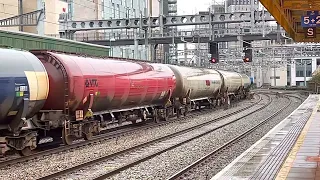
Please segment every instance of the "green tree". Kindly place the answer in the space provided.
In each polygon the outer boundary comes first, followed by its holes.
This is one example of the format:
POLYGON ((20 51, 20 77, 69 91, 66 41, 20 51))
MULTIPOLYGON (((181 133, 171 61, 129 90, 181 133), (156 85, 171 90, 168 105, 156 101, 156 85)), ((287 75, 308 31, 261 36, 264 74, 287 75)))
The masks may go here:
POLYGON ((315 73, 317 74, 313 75, 310 81, 311 82, 318 83, 316 84, 320 83, 320 73, 315 73))

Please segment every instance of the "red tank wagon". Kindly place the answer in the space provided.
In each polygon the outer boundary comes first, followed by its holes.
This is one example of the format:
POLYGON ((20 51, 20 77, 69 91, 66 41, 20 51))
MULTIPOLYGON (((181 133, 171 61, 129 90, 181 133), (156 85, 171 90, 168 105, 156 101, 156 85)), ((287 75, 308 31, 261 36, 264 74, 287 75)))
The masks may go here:
POLYGON ((49 94, 47 100, 41 113, 46 117, 42 121, 53 121, 54 118, 57 123, 50 123, 54 125, 64 124, 63 136, 66 144, 70 144, 74 137, 89 139, 94 132, 99 132, 100 124, 95 121, 89 121, 92 119, 99 119, 101 123, 111 121, 117 120, 121 123, 122 120, 128 120, 134 122, 139 118, 145 119, 148 114, 153 115, 158 114, 156 111, 170 102, 171 95, 176 83, 175 76, 171 69, 165 65, 161 64, 151 64, 143 62, 136 62, 107 58, 103 59, 43 51, 32 51, 42 62, 47 71, 49 78, 49 94), (85 121, 79 121, 84 119, 89 119, 85 121), (68 117, 64 116, 66 113, 68 117))

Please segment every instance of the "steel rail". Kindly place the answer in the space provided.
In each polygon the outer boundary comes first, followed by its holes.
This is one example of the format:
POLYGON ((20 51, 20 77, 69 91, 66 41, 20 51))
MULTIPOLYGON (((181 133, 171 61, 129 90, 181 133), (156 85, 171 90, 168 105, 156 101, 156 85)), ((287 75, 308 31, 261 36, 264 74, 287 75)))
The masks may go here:
POLYGON ((203 166, 207 165, 206 160, 212 159, 211 158, 223 151, 227 148, 231 146, 240 140, 246 137, 257 129, 263 125, 267 122, 275 117, 292 104, 292 99, 291 101, 289 97, 300 98, 293 96, 287 96, 287 97, 290 101, 287 105, 283 107, 268 117, 263 120, 253 127, 236 137, 227 142, 221 146, 212 151, 206 155, 202 157, 193 163, 183 169, 170 177, 166 180, 182 179, 187 177, 195 171, 192 170, 196 168, 199 166, 203 166))
MULTIPOLYGON (((36 159, 39 157, 45 156, 66 151, 96 143, 98 142, 105 141, 129 134, 139 130, 145 130, 145 129, 157 127, 165 125, 179 121, 192 118, 195 116, 204 115, 202 114, 208 111, 212 112, 213 109, 202 109, 206 111, 204 111, 198 112, 200 111, 194 111, 186 116, 187 117, 176 118, 172 118, 172 120, 160 122, 158 123, 151 123, 147 125, 134 128, 126 129, 122 129, 119 131, 107 132, 96 136, 91 140, 84 141, 78 142, 74 144, 65 146, 66 145, 63 145, 59 147, 38 152, 30 155, 3 161, 0 161, 0 168, 6 167, 6 166, 31 160, 36 159)), ((259 100, 250 105, 233 112, 224 116, 220 117, 221 120, 221 118, 225 118, 234 114, 236 114, 248 109, 254 106, 262 100, 261 96, 258 94, 255 96, 259 96, 259 100)), ((130 127, 132 126, 128 125, 126 125, 130 127)), ((260 93, 263 94, 265 93, 260 93)))
MULTIPOLYGON (((87 162, 81 164, 52 174, 41 178, 40 180, 57 178, 63 175, 74 172, 75 171, 83 168, 106 160, 115 158, 120 155, 124 155, 128 153, 152 144, 156 143, 175 137, 189 132, 193 130, 198 129, 205 126, 239 113, 238 111, 231 113, 221 117, 216 118, 207 122, 202 123, 198 125, 182 130, 172 134, 155 139, 132 147, 100 158, 95 159, 91 161, 87 162)), ((112 175, 116 174, 121 171, 128 168, 140 163, 153 157, 166 151, 174 148, 190 141, 194 139, 198 138, 225 126, 243 118, 253 113, 261 110, 270 104, 272 100, 270 96, 268 95, 267 95, 265 96, 269 97, 269 102, 265 104, 261 107, 248 113, 245 115, 231 122, 225 124, 205 133, 203 133, 195 137, 191 138, 186 141, 183 142, 175 145, 171 147, 158 152, 134 162, 121 167, 111 171, 96 179, 103 179, 112 175)), ((252 105, 252 106, 257 105, 260 101, 261 103, 262 99, 260 95, 260 100, 252 105)), ((244 110, 248 110, 248 108, 244 109, 242 109, 241 112, 244 110)))

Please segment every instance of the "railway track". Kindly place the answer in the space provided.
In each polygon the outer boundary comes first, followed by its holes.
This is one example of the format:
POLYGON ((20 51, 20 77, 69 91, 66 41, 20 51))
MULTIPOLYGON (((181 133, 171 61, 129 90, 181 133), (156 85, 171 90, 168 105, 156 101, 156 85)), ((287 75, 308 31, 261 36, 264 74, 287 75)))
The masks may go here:
MULTIPOLYGON (((139 125, 143 123, 137 124, 136 124, 138 127, 135 127, 130 124, 131 125, 125 125, 129 127, 127 128, 123 128, 117 127, 118 130, 115 130, 111 132, 106 132, 102 134, 95 136, 92 140, 82 141, 77 142, 71 145, 67 146, 62 145, 56 148, 45 150, 26 156, 10 159, 5 159, 2 161, 0 161, 0 168, 2 168, 12 164, 19 163, 32 160, 42 156, 47 156, 55 153, 59 153, 65 151, 72 150, 86 146, 92 144, 109 140, 114 138, 118 138, 119 136, 123 136, 127 134, 133 133, 138 130, 152 128, 169 124, 169 123, 173 123, 177 121, 181 121, 205 114, 203 113, 211 112, 215 112, 211 110, 213 109, 204 109, 200 111, 194 111, 189 114, 185 117, 179 118, 180 119, 174 118, 173 118, 168 121, 164 121, 157 123, 146 123, 146 125, 140 126, 138 126, 139 125)), ((261 95, 256 95, 254 96, 258 97, 258 101, 255 102, 245 107, 235 111, 227 115, 225 115, 219 118, 220 119, 225 118, 243 111, 254 106, 262 100, 261 95)))
POLYGON ((226 118, 239 113, 239 111, 223 116, 187 129, 165 136, 161 137, 145 143, 120 151, 116 153, 105 156, 64 170, 41 178, 42 179, 60 179, 64 175, 69 175, 83 168, 88 168, 92 169, 99 168, 101 172, 101 167, 107 167, 106 173, 104 172, 95 179, 104 179, 120 172, 121 171, 140 163, 158 155, 164 152, 201 137, 214 131, 246 117, 253 113, 261 110, 270 105, 272 99, 270 95, 263 95, 268 98, 268 102, 259 104, 262 100, 261 95, 258 102, 252 105, 253 106, 258 104, 262 106, 251 111, 246 108, 242 108, 241 112, 245 110, 249 111, 240 117, 225 123, 218 124, 220 120, 222 120, 226 118), (213 124, 218 122, 215 126, 208 130, 208 126, 213 124), (128 161, 132 160, 134 161, 128 163, 128 161), (193 131, 199 131, 197 132, 190 133, 193 131), (144 156, 143 154, 148 154, 144 156))
MULTIPOLYGON (((219 147, 215 149, 206 155, 202 157, 196 161, 178 172, 167 179, 167 180, 184 179, 189 179, 190 176, 197 172, 195 169, 199 169, 206 166, 207 163, 209 163, 215 159, 217 155, 221 154, 221 152, 222 152, 236 143, 240 140, 243 139, 270 120, 279 114, 287 108, 292 104, 292 100, 290 100, 288 104, 277 111, 263 120, 259 123, 236 137, 225 143, 219 147)), ((288 97, 293 97, 299 99, 302 101, 304 101, 300 98, 295 96, 285 95, 288 97)))

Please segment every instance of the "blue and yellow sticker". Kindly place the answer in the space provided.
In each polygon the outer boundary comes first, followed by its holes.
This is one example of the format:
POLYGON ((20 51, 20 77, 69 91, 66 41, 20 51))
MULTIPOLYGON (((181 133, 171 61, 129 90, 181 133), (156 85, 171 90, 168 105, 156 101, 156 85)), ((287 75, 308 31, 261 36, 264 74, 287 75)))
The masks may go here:
POLYGON ((24 92, 28 91, 28 86, 20 86, 22 85, 15 87, 16 98, 17 97, 23 97, 25 93, 24 92))
POLYGON ((24 93, 23 91, 19 91, 21 92, 16 92, 16 97, 23 97, 24 93))

